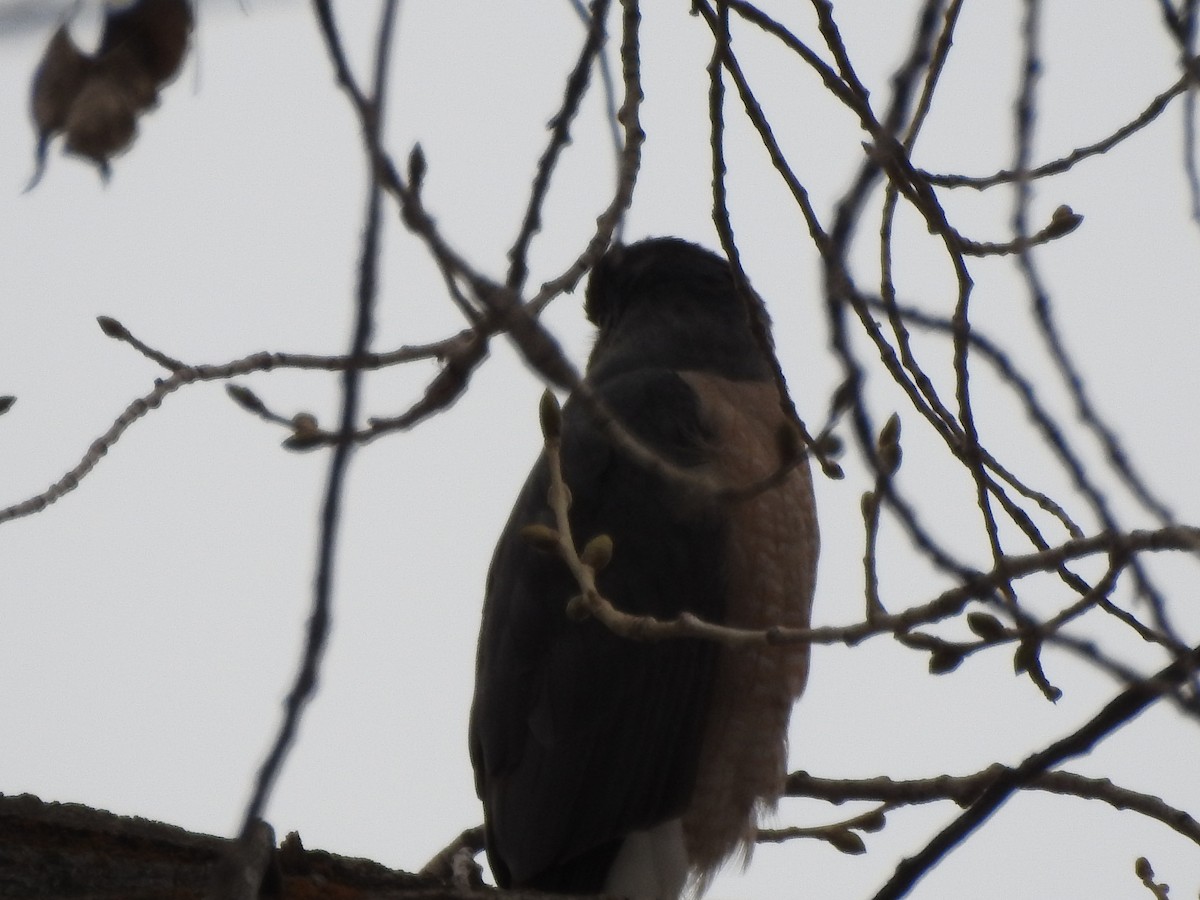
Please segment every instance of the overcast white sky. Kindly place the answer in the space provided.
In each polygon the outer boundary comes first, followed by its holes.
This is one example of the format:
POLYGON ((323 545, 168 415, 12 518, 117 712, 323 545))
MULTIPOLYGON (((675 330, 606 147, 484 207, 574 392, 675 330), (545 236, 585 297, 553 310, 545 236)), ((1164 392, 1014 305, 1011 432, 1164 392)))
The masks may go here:
MULTIPOLYGON (((147 342, 187 362, 221 363, 261 349, 335 353, 346 347, 365 185, 357 125, 335 83, 306 3, 202 3, 195 51, 105 188, 88 166, 54 153, 42 185, 21 196, 33 164, 27 85, 51 26, 0 33, 0 392, 19 398, 0 424, 0 506, 22 500, 51 484, 161 371, 95 326, 96 315, 112 315, 147 342)), ((233 832, 293 674, 308 606, 325 455, 283 452, 282 432, 246 415, 214 384, 184 389, 131 430, 79 489, 45 512, 0 527, 0 791, 83 803, 223 835, 233 832)), ((465 741, 479 603, 491 548, 538 447, 536 381, 501 341, 455 408, 411 433, 376 442, 353 459, 338 568, 334 630, 318 693, 268 811, 278 834, 299 829, 305 844, 413 870, 462 829, 479 821, 465 741)), ((1064 329, 1096 396, 1150 482, 1187 522, 1199 518, 1197 300, 1200 231, 1188 223, 1176 109, 1149 131, 1038 192, 1036 219, 1067 202, 1086 217, 1078 233, 1040 254, 1064 329)), ((399 158, 419 139, 429 162, 425 199, 448 238, 485 272, 502 275, 535 162, 583 33, 566 0, 411 2, 402 5, 387 142, 399 158)), ((980 654, 953 678, 928 678, 924 658, 881 638, 854 649, 817 649, 809 692, 794 714, 792 766, 829 776, 966 774, 996 760, 1013 763, 1091 717, 1117 687, 1070 657, 1049 654, 1049 674, 1067 693, 1056 707, 1012 674, 1006 654, 980 654)), ((1018 797, 912 896, 1138 897, 1132 859, 1144 853, 1181 896, 1200 889, 1200 853, 1166 827, 1070 798, 1018 797)), ((1049 158, 1108 133, 1178 77, 1155 2, 1046 3, 1046 71, 1037 158, 1049 158)), ((713 246, 707 152, 707 30, 684 1, 645 3, 646 160, 625 235, 678 234, 713 246)), ((731 155, 734 220, 749 272, 772 308, 783 362, 802 416, 818 425, 839 374, 828 353, 815 253, 761 150, 738 120, 731 155)), ((926 167, 984 174, 1008 164, 1020 3, 966 4, 946 87, 917 160, 926 167)), ((893 813, 861 859, 813 842, 760 849, 750 873, 721 878, 712 897, 866 897, 956 811, 945 804, 893 813)), ((825 217, 859 161, 861 134, 782 51, 748 38, 740 51, 790 154, 825 217)), ((1200 813, 1197 728, 1156 708, 1072 770, 1107 776, 1200 813)), ((559 272, 587 236, 610 188, 611 152, 598 94, 586 106, 532 255, 534 285, 559 272)), ((376 348, 440 338, 461 326, 430 262, 391 217, 376 348)), ((817 481, 824 544, 816 614, 819 623, 850 623, 861 615, 861 470, 851 461, 846 482, 817 481)), ((834 10, 861 73, 880 104, 912 26, 912 1, 837 0, 834 10)), ((983 566, 965 479, 943 477, 944 461, 913 421, 906 438, 905 487, 926 499, 930 523, 983 566)), ((977 265, 977 321, 1020 353, 1056 410, 1069 410, 1028 326, 1025 295, 1008 262, 977 265)), ((985 375, 976 380, 985 443, 1054 493, 1065 481, 1027 439, 1018 406, 985 375)), ((282 414, 308 410, 330 424, 337 406, 335 377, 276 373, 242 380, 282 414)), ((944 264, 908 219, 912 238, 898 274, 906 296, 945 312, 953 298, 944 264)), ((885 602, 895 606, 930 598, 940 585, 898 540, 885 556, 885 602)), ((945 194, 947 207, 977 239, 1003 240, 1011 198, 973 193, 945 194)), ((368 413, 397 413, 419 395, 431 366, 370 376, 368 413)), ((590 341, 576 296, 551 306, 549 321, 580 364, 590 341)), ((365 71, 376 3, 339 3, 354 60, 365 71)), ((1176 561, 1155 564, 1180 597, 1194 602, 1195 566, 1176 561)), ((816 824, 850 812, 786 801, 779 821, 816 824)), ((818 43, 807 4, 781 4, 791 24, 818 43)), ((883 385, 872 389, 882 418, 902 403, 883 385)), ((921 340, 917 346, 948 360, 944 344, 921 340)))

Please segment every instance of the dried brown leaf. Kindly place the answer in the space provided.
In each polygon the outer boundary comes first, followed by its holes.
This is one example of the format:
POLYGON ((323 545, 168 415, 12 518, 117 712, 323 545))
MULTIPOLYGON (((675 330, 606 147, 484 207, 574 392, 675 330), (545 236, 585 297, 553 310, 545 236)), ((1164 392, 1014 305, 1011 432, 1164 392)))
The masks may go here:
POLYGON ((91 160, 107 176, 109 160, 129 147, 136 136, 138 117, 157 104, 159 89, 177 74, 185 56, 194 21, 190 0, 138 0, 119 9, 110 7, 106 14, 100 44, 94 56, 82 53, 71 38, 66 23, 53 34, 34 75, 31 87, 31 112, 37 134, 34 175, 28 187, 36 185, 44 169, 48 145, 55 135, 64 133, 66 152, 91 160))

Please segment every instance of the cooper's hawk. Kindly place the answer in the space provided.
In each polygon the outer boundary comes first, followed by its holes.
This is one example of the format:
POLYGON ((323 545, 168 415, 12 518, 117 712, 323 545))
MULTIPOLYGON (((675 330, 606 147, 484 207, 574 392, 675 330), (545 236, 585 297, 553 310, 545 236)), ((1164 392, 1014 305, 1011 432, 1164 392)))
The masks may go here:
MULTIPOLYGON (((548 472, 544 457, 535 464, 495 551, 487 585, 469 736, 478 793, 485 807, 488 856, 498 884, 567 893, 605 893, 647 900, 677 898, 689 883, 701 887, 728 856, 748 851, 759 809, 773 804, 783 788, 788 714, 806 679, 808 654, 803 646, 736 650, 698 639, 639 642, 616 636, 595 620, 573 621, 564 610, 579 588, 560 559, 536 550, 518 534, 527 523, 554 524, 547 502, 548 472)), ((599 331, 585 377, 613 414, 662 458, 731 486, 751 485, 780 467, 786 419, 769 359, 752 327, 752 316, 767 324, 757 297, 752 312, 742 300, 726 261, 682 239, 660 238, 611 249, 591 274, 585 310, 599 331)), ((564 409, 561 453, 564 475, 572 494, 571 527, 581 543, 600 533, 613 537, 614 556, 596 577, 599 590, 621 610, 669 619, 687 610, 706 620, 745 627, 808 626, 819 544, 810 473, 803 463, 772 489, 735 501, 649 470, 612 443, 578 399, 564 409)))

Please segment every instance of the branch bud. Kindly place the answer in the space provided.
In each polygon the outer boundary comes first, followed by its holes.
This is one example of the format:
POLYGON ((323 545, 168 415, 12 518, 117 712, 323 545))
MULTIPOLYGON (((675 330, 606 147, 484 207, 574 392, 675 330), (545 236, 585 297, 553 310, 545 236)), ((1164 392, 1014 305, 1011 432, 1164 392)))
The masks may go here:
POLYGON ((559 546, 560 536, 558 531, 541 523, 532 523, 522 527, 519 532, 521 538, 530 544, 536 549, 545 552, 555 552, 559 546))
POLYGON ((286 449, 298 451, 309 450, 325 444, 325 435, 321 430, 316 417, 309 413, 299 413, 292 417, 291 424, 294 432, 282 443, 286 449))
POLYGON ((319 430, 309 433, 303 433, 297 432, 292 434, 282 442, 282 446, 286 449, 294 451, 306 451, 311 450, 323 445, 325 442, 325 437, 319 430))
POLYGON ((985 612, 973 612, 967 615, 967 623, 972 632, 986 641, 994 641, 1004 639, 1006 632, 1005 626, 994 616, 985 612))
POLYGON ((557 399, 550 390, 545 390, 539 404, 539 416, 542 433, 546 441, 558 441, 561 435, 562 419, 561 408, 557 399))
POLYGON ((1083 221, 1083 216, 1074 212, 1069 205, 1061 205, 1054 210, 1048 227, 1045 232, 1047 237, 1055 238, 1063 236, 1075 230, 1083 221))
POLYGON ((852 377, 842 382, 835 390, 830 403, 831 415, 839 415, 851 406, 855 399, 857 391, 857 379, 852 377))
POLYGON ((408 160, 408 168, 409 188, 415 195, 420 193, 427 168, 427 164, 420 144, 416 142, 410 152, 408 160))
POLYGON ((102 315, 97 317, 97 321, 104 334, 110 338, 119 339, 125 339, 129 334, 126 328, 117 320, 108 316, 102 315))
POLYGON ((613 541, 610 535, 600 534, 589 540, 581 555, 581 561, 595 572, 599 572, 610 563, 613 553, 613 541))
POLYGON ((869 833, 874 833, 880 831, 885 827, 886 821, 885 813, 881 810, 877 809, 865 815, 857 820, 855 826, 858 830, 869 833))
POLYGON ((831 845, 841 852, 853 855, 859 855, 866 852, 866 846, 860 835, 848 829, 829 829, 823 835, 831 845))
POLYGON ((235 403, 245 410, 254 414, 263 415, 267 414, 266 407, 253 391, 243 386, 235 384, 226 384, 226 392, 235 403))
POLYGON ((839 436, 831 432, 827 432, 818 436, 816 440, 816 448, 818 452, 824 455, 835 457, 840 456, 844 450, 843 441, 839 436))
POLYGON ((880 433, 877 445, 882 473, 888 476, 894 474, 899 467, 902 455, 899 443, 900 429, 900 420, 898 414, 894 413, 888 420, 880 433))
POLYGON ((930 674, 940 675, 954 671, 962 662, 964 657, 961 651, 949 645, 942 645, 932 651, 928 665, 930 674))
POLYGON ((844 472, 841 466, 837 463, 831 460, 822 460, 821 465, 822 471, 825 476, 832 480, 840 480, 844 478, 844 472))

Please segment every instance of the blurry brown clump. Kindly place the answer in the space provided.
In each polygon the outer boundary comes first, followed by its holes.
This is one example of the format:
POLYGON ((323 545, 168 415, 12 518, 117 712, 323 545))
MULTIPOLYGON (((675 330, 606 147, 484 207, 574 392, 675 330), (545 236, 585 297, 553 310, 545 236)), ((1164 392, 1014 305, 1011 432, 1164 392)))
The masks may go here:
POLYGON ((190 0, 135 0, 118 5, 111 2, 106 10, 100 42, 94 54, 83 53, 73 41, 65 23, 51 37, 34 76, 31 91, 31 111, 37 133, 36 168, 28 188, 37 184, 44 171, 49 144, 58 133, 64 134, 66 152, 92 160, 106 179, 110 173, 109 160, 133 144, 140 115, 157 104, 160 89, 176 76, 185 57, 194 21, 190 0))

